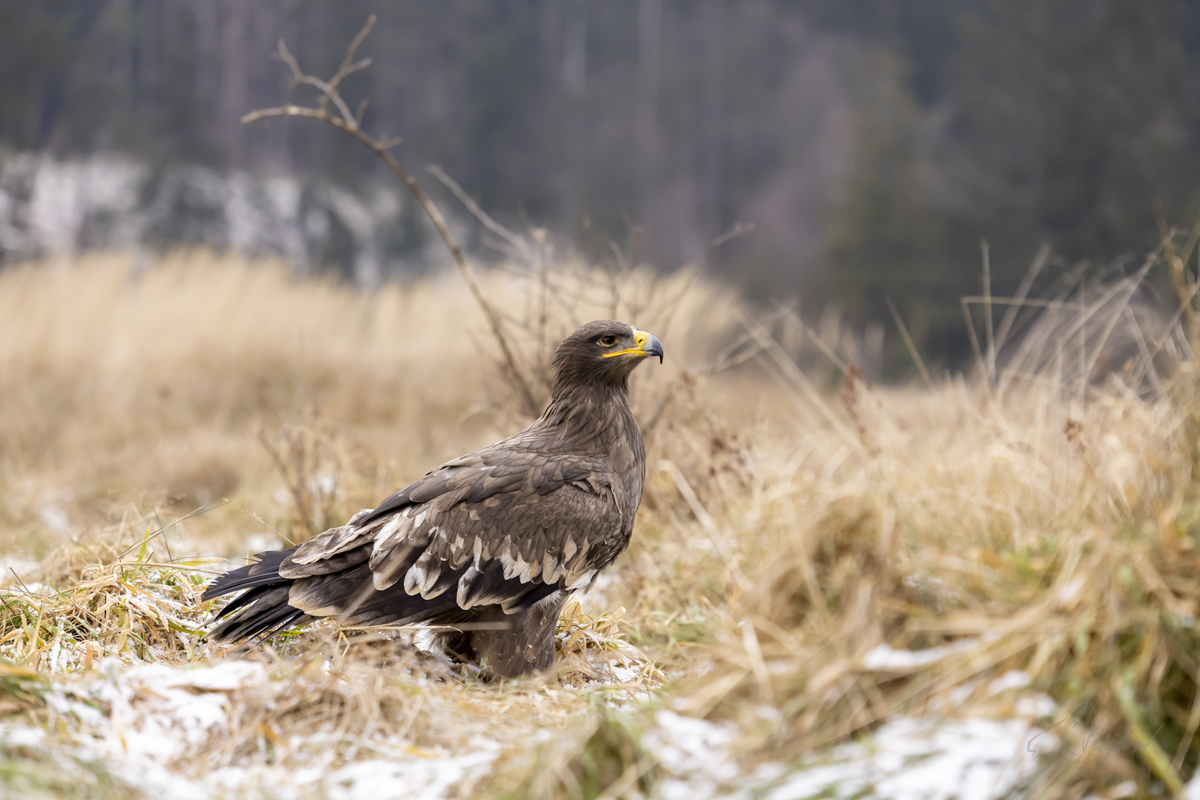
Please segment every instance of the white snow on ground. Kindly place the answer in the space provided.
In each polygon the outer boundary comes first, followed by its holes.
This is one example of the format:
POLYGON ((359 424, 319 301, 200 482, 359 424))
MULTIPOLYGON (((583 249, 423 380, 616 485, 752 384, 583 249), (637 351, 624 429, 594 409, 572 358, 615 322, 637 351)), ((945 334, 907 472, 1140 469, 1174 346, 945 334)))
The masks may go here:
POLYGON ((326 796, 332 800, 382 800, 386 798, 410 798, 414 800, 433 800, 454 795, 452 791, 469 775, 486 769, 496 757, 495 751, 420 760, 396 761, 358 761, 327 776, 322 783, 326 796))
MULTIPOLYGON (((234 728, 231 692, 263 686, 270 680, 264 665, 253 662, 227 662, 188 670, 147 663, 122 671, 116 659, 107 659, 93 678, 55 683, 47 698, 56 735, 50 738, 37 728, 0 724, 0 756, 41 757, 62 764, 102 763, 108 772, 152 797, 193 798, 329 798, 333 800, 438 800, 456 797, 486 775, 505 746, 492 740, 476 740, 458 752, 419 749, 405 741, 381 739, 364 748, 364 758, 334 769, 317 758, 302 767, 256 763, 228 765, 201 776, 181 772, 182 764, 202 762, 204 752, 218 750, 234 728)), ((895 800, 991 800, 1017 789, 1033 776, 1040 755, 1060 748, 1054 735, 1033 726, 1032 720, 1054 713, 1054 704, 1044 695, 1029 693, 1016 698, 1019 717, 1008 719, 893 718, 863 741, 841 745, 795 765, 767 764, 749 772, 734 759, 737 727, 687 717, 669 710, 658 711, 641 742, 660 769, 652 800, 804 800, 808 798, 875 798, 895 800)), ((308 737, 292 737, 289 750, 333 753, 337 743, 316 733, 308 737)), ((988 693, 1017 692, 1029 685, 1028 676, 1014 671, 988 684, 988 693)))
MULTIPOLYGON (((1008 719, 894 717, 862 742, 843 744, 791 767, 776 763, 762 765, 747 776, 735 764, 731 750, 737 729, 661 710, 655 717, 656 726, 645 735, 643 743, 669 777, 655 785, 654 800, 787 800, 873 798, 880 800, 991 800, 1005 796, 1029 781, 1037 770, 1039 755, 1058 751, 1061 746, 1056 736, 1035 726, 1032 721, 1052 716, 1057 710, 1053 701, 1043 693, 1027 693, 1015 699, 1017 717, 1008 719)), ((1026 673, 1012 671, 989 683, 988 695, 1023 689, 1031 682, 1026 673)), ((890 665, 907 663, 907 653, 887 658, 890 665)))
POLYGON ((46 699, 66 732, 55 745, 38 728, 0 726, 0 754, 44 755, 54 760, 99 761, 116 777, 154 797, 207 798, 212 796, 297 798, 315 796, 339 800, 437 800, 456 796, 455 789, 465 780, 483 775, 502 748, 497 742, 475 740, 467 753, 458 754, 416 749, 405 742, 379 741, 372 749, 389 757, 357 761, 337 769, 257 765, 224 767, 199 778, 177 772, 173 765, 208 749, 219 747, 230 732, 232 708, 228 692, 262 685, 269 679, 262 663, 228 662, 196 669, 173 669, 159 665, 138 666, 121 672, 115 659, 102 664, 99 677, 85 682, 56 685, 46 699))
POLYGON ((1030 750, 1030 740, 1041 731, 1020 718, 1004 720, 974 719, 898 718, 881 727, 867 742, 841 745, 824 758, 810 762, 752 795, 745 792, 734 797, 760 797, 766 800, 804 800, 808 798, 875 798, 891 800, 992 800, 1009 794, 1031 778, 1038 765, 1038 753, 1056 750, 1059 744, 1052 734, 1044 733, 1034 741, 1037 746, 1030 750))
POLYGON ((872 798, 883 800, 992 800, 1009 794, 1031 778, 1038 765, 1038 754, 1058 749, 1058 741, 1051 733, 1042 733, 1029 748, 1031 738, 1042 732, 1021 718, 1003 720, 973 719, 898 718, 887 723, 865 742, 842 745, 791 770, 780 764, 764 764, 747 777, 741 777, 729 751, 737 732, 731 728, 663 711, 656 715, 657 726, 642 741, 670 777, 655 785, 655 800, 786 800, 872 798))
POLYGON ((978 639, 970 638, 957 641, 952 644, 918 651, 895 650, 886 644, 879 645, 869 651, 862 659, 863 669, 874 671, 905 671, 914 670, 918 667, 930 664, 955 654, 968 651, 978 644, 978 639))
POLYGON ((731 726, 721 726, 702 720, 686 717, 664 710, 655 715, 656 726, 645 734, 642 743, 671 777, 655 784, 655 797, 664 800, 687 800, 716 797, 721 784, 728 785, 734 782, 740 771, 730 757, 730 748, 737 735, 736 729, 731 726))
POLYGON ((0 588, 12 585, 19 585, 23 580, 28 586, 29 580, 28 576, 32 575, 39 567, 39 562, 10 556, 0 556, 0 588))

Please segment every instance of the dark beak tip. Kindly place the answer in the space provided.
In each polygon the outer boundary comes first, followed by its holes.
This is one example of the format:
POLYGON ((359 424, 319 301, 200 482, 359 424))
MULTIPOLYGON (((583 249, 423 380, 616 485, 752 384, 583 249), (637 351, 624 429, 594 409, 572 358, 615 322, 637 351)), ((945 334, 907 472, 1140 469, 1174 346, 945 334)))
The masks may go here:
POLYGON ((663 363, 664 355, 663 347, 657 337, 650 336, 649 340, 646 344, 646 348, 649 355, 658 357, 661 365, 663 363))

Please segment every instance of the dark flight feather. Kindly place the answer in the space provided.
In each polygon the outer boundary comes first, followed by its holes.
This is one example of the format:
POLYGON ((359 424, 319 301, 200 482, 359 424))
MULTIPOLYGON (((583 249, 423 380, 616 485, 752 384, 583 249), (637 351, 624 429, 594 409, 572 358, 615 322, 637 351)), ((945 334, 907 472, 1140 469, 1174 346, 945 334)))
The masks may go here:
POLYGON ((542 416, 519 434, 448 462, 369 509, 290 550, 257 554, 255 562, 215 579, 203 599, 243 591, 218 614, 212 638, 231 641, 266 636, 316 617, 331 617, 353 625, 399 625, 422 623, 463 628, 434 634, 434 642, 447 657, 477 662, 505 678, 546 669, 554 663, 553 631, 560 607, 570 593, 583 589, 627 547, 644 484, 645 448, 628 402, 628 375, 643 358, 663 355, 657 340, 621 322, 599 321, 581 327, 557 348, 553 363, 555 378, 552 400, 542 416))

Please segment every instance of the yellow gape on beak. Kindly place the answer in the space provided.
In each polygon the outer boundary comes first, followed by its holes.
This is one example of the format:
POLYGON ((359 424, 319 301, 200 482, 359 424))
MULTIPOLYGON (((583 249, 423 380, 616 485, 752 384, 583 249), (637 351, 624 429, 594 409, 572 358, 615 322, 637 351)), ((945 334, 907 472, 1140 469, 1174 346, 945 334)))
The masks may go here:
POLYGON ((664 354, 661 344, 657 338, 651 334, 638 330, 634 334, 635 347, 625 349, 610 353, 603 354, 605 358, 621 356, 638 357, 636 358, 657 356, 662 364, 664 354))

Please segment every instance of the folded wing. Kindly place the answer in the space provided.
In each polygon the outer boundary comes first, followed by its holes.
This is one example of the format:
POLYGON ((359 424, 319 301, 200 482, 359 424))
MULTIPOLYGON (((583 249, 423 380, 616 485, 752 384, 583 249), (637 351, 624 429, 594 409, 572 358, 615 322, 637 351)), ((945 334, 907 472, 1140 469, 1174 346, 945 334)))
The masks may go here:
POLYGON ((508 449, 480 451, 448 463, 385 500, 378 508, 357 513, 346 525, 328 531, 300 545, 279 564, 278 575, 292 581, 287 604, 309 616, 338 616, 349 624, 403 624, 426 621, 438 615, 497 605, 507 614, 523 610, 559 589, 567 591, 583 588, 610 559, 606 541, 614 538, 623 524, 603 461, 594 458, 508 449))

